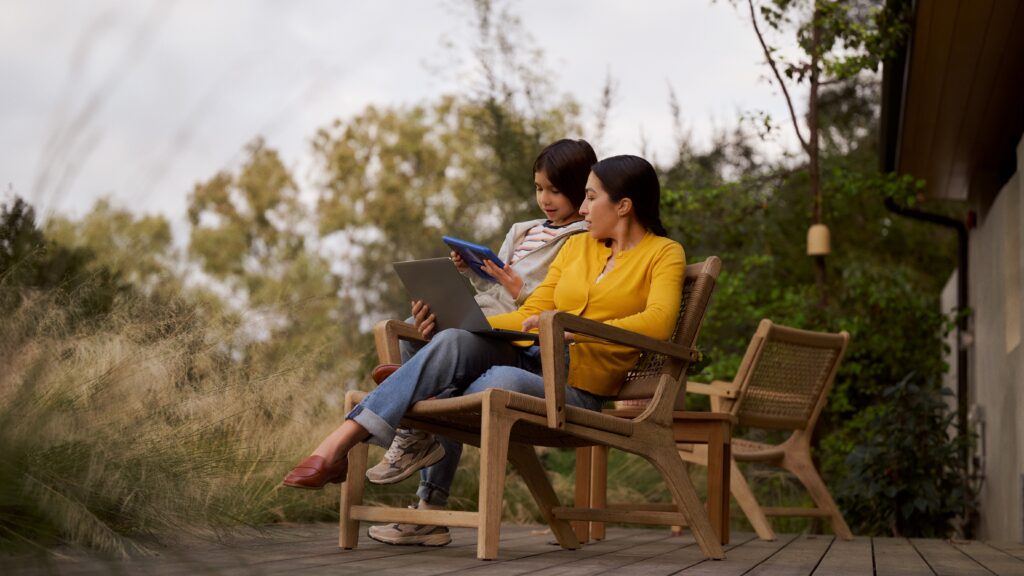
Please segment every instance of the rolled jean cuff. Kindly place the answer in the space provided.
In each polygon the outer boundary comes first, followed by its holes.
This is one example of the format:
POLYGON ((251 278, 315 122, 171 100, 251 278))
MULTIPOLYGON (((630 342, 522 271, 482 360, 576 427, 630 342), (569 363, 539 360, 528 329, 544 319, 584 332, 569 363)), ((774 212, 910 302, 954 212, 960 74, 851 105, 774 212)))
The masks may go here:
POLYGON ((421 482, 417 492, 417 496, 426 503, 439 506, 447 506, 447 502, 449 497, 449 492, 445 489, 437 485, 430 482, 421 482))
POLYGON ((355 421, 371 434, 365 441, 365 442, 387 448, 391 445, 395 435, 395 429, 390 426, 387 422, 378 415, 359 403, 345 418, 355 421))

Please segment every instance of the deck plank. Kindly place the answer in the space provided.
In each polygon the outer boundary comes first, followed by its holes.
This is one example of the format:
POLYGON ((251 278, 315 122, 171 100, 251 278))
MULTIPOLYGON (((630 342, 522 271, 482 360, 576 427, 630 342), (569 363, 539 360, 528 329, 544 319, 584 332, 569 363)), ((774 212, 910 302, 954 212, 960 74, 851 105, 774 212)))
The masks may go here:
MULTIPOLYGON (((652 547, 647 549, 649 555, 623 567, 623 572, 633 576, 660 576, 674 574, 707 560, 693 539, 689 537, 685 546, 673 543, 672 548, 660 552, 652 547)), ((731 550, 756 538, 755 534, 735 534, 731 535, 731 543, 724 547, 728 558, 731 550)), ((676 542, 680 538, 671 538, 669 543, 676 542)))
POLYGON ((750 540, 730 550, 724 560, 705 560, 679 573, 680 575, 693 576, 740 576, 746 574, 753 568, 781 550, 796 539, 797 535, 779 535, 777 541, 764 541, 757 539, 750 540))
POLYGON ((851 541, 847 541, 837 538, 832 543, 818 567, 813 572, 814 576, 874 576, 874 567, 872 545, 870 538, 858 537, 851 541))
POLYGON ((937 576, 991 576, 990 572, 969 556, 951 545, 948 541, 938 540, 919 539, 915 538, 910 540, 912 544, 930 566, 937 576))
POLYGON ((802 535, 778 552, 757 565, 749 574, 753 576, 810 576, 819 564, 831 545, 833 536, 807 535, 802 535))
POLYGON ((783 535, 775 542, 760 541, 752 534, 735 534, 724 561, 705 560, 691 535, 672 537, 667 530, 610 527, 606 539, 572 552, 551 544, 552 536, 545 526, 503 525, 498 560, 486 562, 476 560, 476 531, 469 528, 454 528, 452 545, 437 548, 390 546, 362 537, 358 549, 342 550, 337 547, 337 524, 320 524, 231 532, 226 535, 200 534, 156 550, 157 556, 110 560, 71 550, 61 550, 62 557, 41 558, 0 556, 0 574, 55 574, 66 576, 118 573, 141 573, 165 576, 279 574, 324 574, 366 576, 397 574, 404 576, 482 576, 626 574, 633 576, 667 576, 676 574, 726 576, 754 575, 761 576, 905 576, 968 575, 1024 576, 1024 545, 1009 543, 951 542, 939 540, 888 538, 858 538, 848 543, 831 537, 783 535))
POLYGON ((448 574, 468 575, 509 576, 521 574, 555 573, 564 574, 580 573, 579 567, 601 562, 614 564, 613 558, 627 550, 671 538, 666 530, 619 530, 609 530, 605 540, 589 544, 578 550, 565 550, 544 542, 542 546, 505 546, 503 541, 499 549, 499 560, 490 562, 476 562, 466 568, 448 574))
POLYGON ((1024 543, 1008 542, 1000 542, 988 542, 989 545, 997 549, 1024 561, 1024 543))
POLYGON ((997 576, 1024 576, 1024 561, 1012 555, 981 542, 974 541, 954 542, 953 546, 970 557, 997 576))
POLYGON ((904 538, 872 538, 876 576, 933 576, 934 572, 908 540, 904 538))

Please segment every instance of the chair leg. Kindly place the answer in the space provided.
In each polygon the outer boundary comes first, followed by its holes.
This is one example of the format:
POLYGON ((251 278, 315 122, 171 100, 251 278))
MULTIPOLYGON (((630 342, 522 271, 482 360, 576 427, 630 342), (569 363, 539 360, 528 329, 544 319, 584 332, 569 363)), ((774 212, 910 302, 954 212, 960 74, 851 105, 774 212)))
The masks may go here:
POLYGON ((723 545, 728 544, 730 539, 729 526, 729 493, 731 470, 731 446, 729 442, 730 429, 728 425, 722 424, 711 429, 707 449, 708 460, 707 473, 707 502, 711 524, 718 534, 723 545))
MULTIPOLYGON (((725 555, 718 536, 712 528, 706 511, 687 473, 686 467, 674 449, 665 449, 650 455, 649 459, 660 471, 671 493, 676 505, 686 518, 688 524, 701 550, 708 559, 723 559, 725 555)), ((673 445, 669 440, 666 445, 673 445)))
POLYGON ((532 446, 516 443, 512 443, 509 449, 510 458, 529 489, 542 514, 562 548, 571 549, 578 549, 581 544, 569 522, 555 518, 551 512, 552 508, 559 506, 558 498, 532 446))
POLYGON ((734 459, 730 463, 730 488, 731 492, 750 523, 761 540, 770 541, 776 540, 776 536, 767 518, 734 459))
POLYGON ((360 524, 359 520, 350 519, 351 506, 362 504, 365 481, 365 474, 367 466, 368 444, 360 443, 348 453, 349 467, 347 479, 341 486, 341 497, 339 527, 339 547, 346 549, 352 549, 357 547, 358 543, 360 524))
MULTIPOLYGON (((576 448, 575 483, 575 499, 574 504, 576 508, 590 508, 592 501, 591 483, 592 477, 592 463, 593 453, 590 447, 576 448)), ((590 537, 590 531, 591 523, 584 521, 575 521, 571 523, 574 529, 576 537, 581 543, 587 543, 590 537)))
POLYGON ((480 457, 480 481, 478 502, 480 522, 478 529, 478 541, 477 558, 484 560, 497 559, 500 536, 500 525, 503 508, 503 499, 509 444, 509 438, 512 421, 489 409, 489 399, 485 403, 481 434, 480 457))
POLYGON ((809 454, 787 452, 783 465, 789 471, 802 483, 809 493, 816 506, 820 509, 828 512, 833 531, 836 536, 844 540, 852 540, 853 536, 838 507, 831 496, 829 491, 814 465, 809 454))
MULTIPOLYGON (((604 509, 607 504, 608 447, 599 445, 591 448, 591 507, 597 509, 604 509)), ((595 540, 603 540, 606 534, 604 522, 591 522, 590 536, 595 540)))

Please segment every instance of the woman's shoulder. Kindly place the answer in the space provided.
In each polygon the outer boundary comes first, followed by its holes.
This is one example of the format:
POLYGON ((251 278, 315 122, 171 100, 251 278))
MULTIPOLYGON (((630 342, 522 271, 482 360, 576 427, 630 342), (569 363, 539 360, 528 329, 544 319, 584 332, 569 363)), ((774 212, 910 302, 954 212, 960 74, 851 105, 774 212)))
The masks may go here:
POLYGON ((576 233, 569 236, 565 241, 563 248, 563 250, 585 250, 595 248, 603 245, 599 240, 595 239, 588 233, 576 233))
POLYGON ((680 243, 668 237, 653 234, 649 234, 648 241, 649 250, 654 252, 661 253, 684 255, 684 249, 680 243))

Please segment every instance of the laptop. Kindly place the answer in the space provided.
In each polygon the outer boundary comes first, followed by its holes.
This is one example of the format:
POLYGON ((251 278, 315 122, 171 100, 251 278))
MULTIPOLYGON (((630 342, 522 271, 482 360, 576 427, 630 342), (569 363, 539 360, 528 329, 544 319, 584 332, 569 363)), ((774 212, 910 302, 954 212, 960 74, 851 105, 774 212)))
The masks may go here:
POLYGON ((480 335, 510 340, 528 340, 536 342, 539 337, 536 333, 498 329, 492 329, 474 297, 473 291, 449 257, 399 262, 392 263, 394 268, 412 299, 426 301, 435 317, 438 331, 449 328, 460 328, 480 335))

